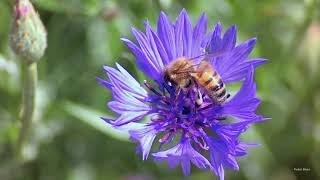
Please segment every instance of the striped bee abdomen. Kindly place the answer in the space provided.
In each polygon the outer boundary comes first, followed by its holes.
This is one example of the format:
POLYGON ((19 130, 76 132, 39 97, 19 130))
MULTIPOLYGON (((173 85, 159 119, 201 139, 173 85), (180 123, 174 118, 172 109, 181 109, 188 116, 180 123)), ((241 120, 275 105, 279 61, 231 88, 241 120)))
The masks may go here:
POLYGON ((225 102, 225 101, 229 96, 230 95, 226 92, 225 85, 222 81, 220 76, 210 64, 206 62, 202 62, 199 66, 194 76, 198 84, 202 87, 203 87, 209 97, 216 103, 220 104, 225 102))

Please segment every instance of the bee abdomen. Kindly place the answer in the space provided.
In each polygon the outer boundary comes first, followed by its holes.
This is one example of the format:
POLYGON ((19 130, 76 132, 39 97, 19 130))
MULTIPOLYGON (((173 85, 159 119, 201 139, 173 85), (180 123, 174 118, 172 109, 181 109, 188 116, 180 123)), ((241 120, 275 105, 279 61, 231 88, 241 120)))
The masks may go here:
POLYGON ((220 90, 220 89, 224 87, 224 83, 222 82, 220 77, 216 78, 215 82, 212 83, 208 85, 208 89, 211 91, 216 92, 220 90))
POLYGON ((198 76, 199 78, 198 77, 199 84, 203 87, 209 86, 210 84, 214 83, 215 79, 216 81, 217 73, 215 71, 209 70, 211 71, 206 71, 199 74, 198 76))
POLYGON ((225 88, 225 84, 222 81, 220 76, 213 70, 210 71, 202 74, 202 75, 200 78, 200 83, 204 88, 206 91, 208 95, 214 102, 219 103, 223 103, 227 98, 227 92, 225 88), (206 81, 203 80, 207 79, 206 80, 206 81))
POLYGON ((220 104, 224 103, 226 99, 230 96, 227 92, 225 88, 225 84, 222 81, 220 76, 210 64, 206 62, 202 62, 199 66, 197 70, 197 73, 193 75, 194 78, 197 82, 206 92, 206 93, 212 101, 218 104, 220 104))
POLYGON ((226 94, 226 90, 227 89, 223 88, 217 93, 217 97, 219 98, 223 98, 226 94))

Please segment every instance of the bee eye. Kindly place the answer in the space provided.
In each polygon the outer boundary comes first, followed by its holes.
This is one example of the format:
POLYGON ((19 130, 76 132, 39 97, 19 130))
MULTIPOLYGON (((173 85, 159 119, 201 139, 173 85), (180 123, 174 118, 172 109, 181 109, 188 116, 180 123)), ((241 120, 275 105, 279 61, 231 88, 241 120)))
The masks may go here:
POLYGON ((164 80, 167 85, 171 87, 173 86, 173 84, 169 75, 167 74, 164 75, 164 80))

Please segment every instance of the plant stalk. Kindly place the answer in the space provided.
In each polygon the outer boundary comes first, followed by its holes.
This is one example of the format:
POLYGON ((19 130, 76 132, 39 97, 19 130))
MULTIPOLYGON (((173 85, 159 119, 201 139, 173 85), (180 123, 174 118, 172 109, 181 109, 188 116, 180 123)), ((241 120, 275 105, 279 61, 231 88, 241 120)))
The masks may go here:
POLYGON ((37 63, 23 63, 22 71, 23 73, 23 86, 22 99, 21 120, 21 127, 18 138, 17 145, 17 154, 21 154, 24 145, 26 140, 28 137, 34 113, 35 105, 35 99, 37 80, 37 63))

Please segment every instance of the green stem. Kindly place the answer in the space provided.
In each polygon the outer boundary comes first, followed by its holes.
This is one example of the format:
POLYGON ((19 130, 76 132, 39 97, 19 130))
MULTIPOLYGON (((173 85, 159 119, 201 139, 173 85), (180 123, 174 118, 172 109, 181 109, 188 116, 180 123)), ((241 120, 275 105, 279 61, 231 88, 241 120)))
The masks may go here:
POLYGON ((310 3, 305 5, 305 16, 303 22, 297 29, 295 33, 294 39, 292 41, 291 45, 287 50, 290 55, 291 53, 292 52, 296 52, 300 45, 300 43, 304 37, 305 34, 313 19, 317 9, 317 2, 319 0, 313 0, 310 3))
POLYGON ((22 150, 24 143, 28 136, 30 127, 31 125, 34 112, 35 102, 35 96, 37 80, 37 64, 35 63, 28 64, 30 63, 26 64, 23 64, 23 76, 24 78, 23 83, 22 104, 21 124, 21 128, 17 143, 17 153, 20 154, 22 150))

